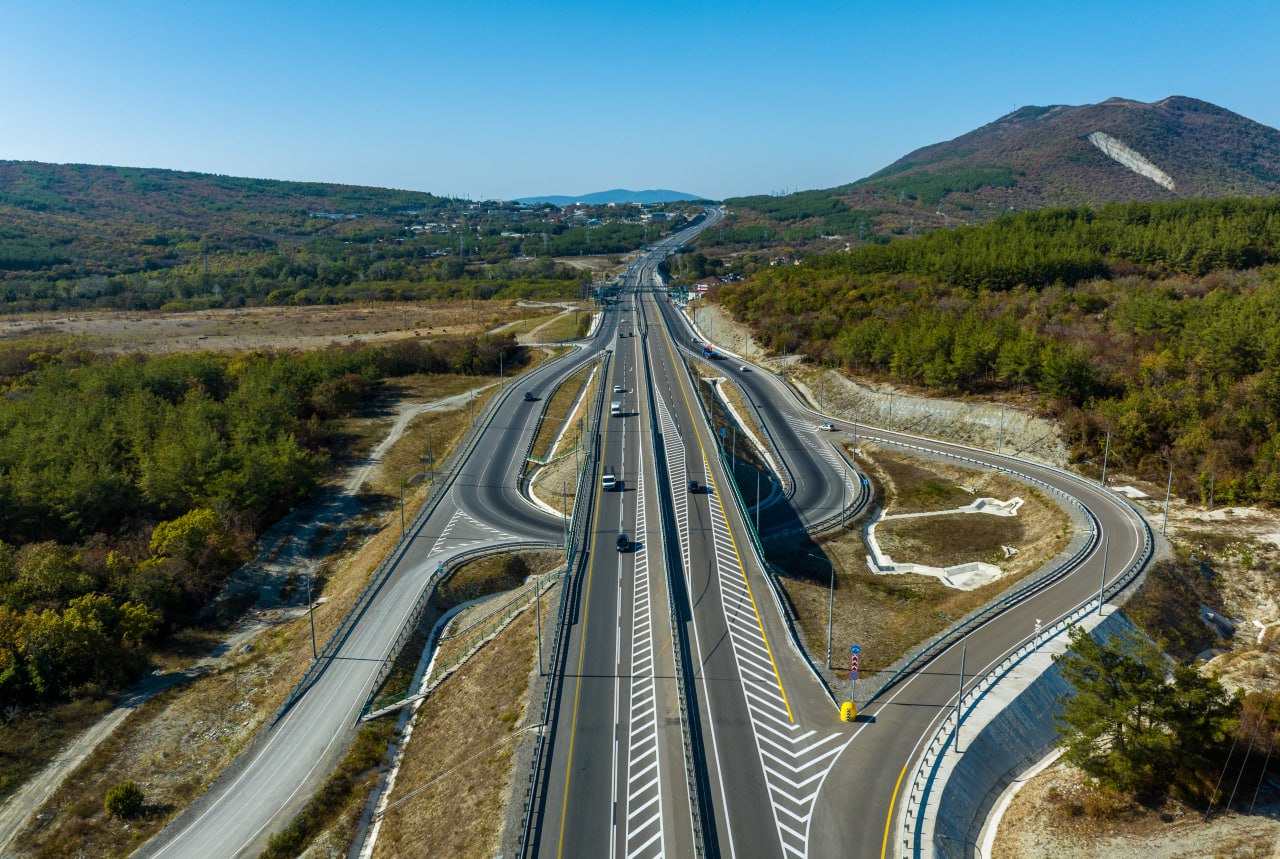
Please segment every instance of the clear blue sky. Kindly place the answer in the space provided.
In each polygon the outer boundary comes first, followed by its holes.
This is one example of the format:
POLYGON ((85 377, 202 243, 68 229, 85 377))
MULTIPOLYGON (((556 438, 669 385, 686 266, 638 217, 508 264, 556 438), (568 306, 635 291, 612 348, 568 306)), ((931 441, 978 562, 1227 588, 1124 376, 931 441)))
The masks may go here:
POLYGON ((0 0, 0 158, 175 168, 248 176, 371 184, 485 198, 661 186, 716 197, 833 186, 865 176, 919 146, 949 139, 1026 104, 1089 103, 1117 95, 1151 102, 1175 93, 1208 100, 1271 126, 1280 126, 1280 4, 1265 2, 871 2, 485 2, 240 2, 0 0))

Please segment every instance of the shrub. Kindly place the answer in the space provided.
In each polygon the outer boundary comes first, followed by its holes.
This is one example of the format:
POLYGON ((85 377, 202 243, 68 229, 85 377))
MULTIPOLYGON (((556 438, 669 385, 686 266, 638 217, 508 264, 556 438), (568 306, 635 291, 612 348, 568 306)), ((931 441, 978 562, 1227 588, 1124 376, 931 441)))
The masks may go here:
POLYGON ((133 780, 127 780, 110 787, 105 796, 104 807, 109 815, 118 819, 125 819, 137 816, 142 810, 144 799, 143 791, 133 780))

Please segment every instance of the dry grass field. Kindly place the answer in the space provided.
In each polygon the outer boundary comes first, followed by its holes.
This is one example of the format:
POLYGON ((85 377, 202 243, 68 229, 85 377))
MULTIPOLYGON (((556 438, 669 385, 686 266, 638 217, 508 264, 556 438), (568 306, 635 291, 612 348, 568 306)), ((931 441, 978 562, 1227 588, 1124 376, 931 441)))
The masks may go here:
POLYGON ((258 307, 185 312, 130 313, 97 311, 13 315, 0 318, 0 341, 51 337, 74 342, 86 348, 122 352, 245 351, 260 349, 308 349, 332 344, 414 337, 444 337, 476 334, 516 320, 547 317, 559 311, 558 307, 523 307, 512 301, 491 300, 482 302, 457 301, 354 304, 294 307, 258 307))
MULTIPOLYGON (((534 612, 527 610, 437 688, 417 713, 373 855, 377 859, 396 857, 449 857, 487 859, 497 854, 512 771, 512 740, 527 721, 529 681, 534 670, 534 612)), ((555 588, 543 596, 543 614, 554 610, 555 588)))
MULTIPOLYGON (((968 503, 974 496, 960 487, 980 487, 977 494, 1005 498, 1017 495, 1026 500, 1019 513, 1017 542, 1001 542, 1014 536, 1006 518, 968 515, 962 524, 975 533, 965 535, 966 546, 1012 545, 1019 553, 1001 564, 1006 576, 974 591, 957 591, 926 575, 875 575, 868 569, 859 522, 808 541, 766 546, 770 559, 788 575, 780 580, 797 613, 802 634, 818 663, 825 662, 830 558, 836 573, 833 616, 833 671, 847 668, 848 645, 858 642, 862 647, 862 670, 868 674, 883 669, 915 645, 946 628, 950 623, 995 597, 1057 555, 1068 543, 1073 532, 1067 514, 1035 490, 1001 475, 961 468, 950 463, 910 458, 901 453, 859 447, 859 464, 871 477, 888 511, 946 509, 968 503)), ((930 557, 945 557, 955 536, 955 517, 943 516, 912 520, 909 536, 930 557)), ((916 556, 894 555, 895 561, 917 562, 916 556)))

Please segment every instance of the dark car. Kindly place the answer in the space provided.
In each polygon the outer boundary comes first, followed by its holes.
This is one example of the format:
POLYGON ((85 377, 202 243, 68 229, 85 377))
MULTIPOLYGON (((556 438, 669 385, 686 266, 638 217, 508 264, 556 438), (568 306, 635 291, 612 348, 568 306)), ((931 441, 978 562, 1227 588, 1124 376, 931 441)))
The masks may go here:
POLYGON ((688 492, 695 495, 699 490, 699 486, 697 480, 688 480, 688 492))
POLYGON ((527 402, 534 401, 537 399, 533 391, 528 391, 528 390, 524 392, 523 400, 527 402))
POLYGON ((617 540, 617 552, 626 552, 630 547, 630 541, 628 537, 625 533, 619 533, 617 540))

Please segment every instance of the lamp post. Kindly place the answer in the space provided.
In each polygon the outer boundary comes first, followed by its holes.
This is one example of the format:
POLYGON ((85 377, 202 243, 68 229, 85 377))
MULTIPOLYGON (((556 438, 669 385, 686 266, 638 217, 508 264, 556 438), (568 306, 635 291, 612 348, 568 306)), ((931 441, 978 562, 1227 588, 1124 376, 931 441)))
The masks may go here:
MULTIPOLYGON (((406 485, 406 481, 411 482, 415 479, 423 476, 423 472, 419 470, 410 475, 406 478, 405 470, 400 472, 399 485, 399 495, 401 534, 401 539, 404 539, 406 526, 405 517, 404 490, 406 485)), ((419 466, 424 458, 420 457, 419 466)))
POLYGON ((543 672, 541 655, 542 651, 541 644, 541 618, 540 609, 541 597, 540 584, 541 576, 534 575, 534 595, 536 619, 535 623, 537 656, 538 667, 540 676, 543 672))
POLYGON ((308 608, 310 623, 311 642, 313 653, 313 661, 318 659, 314 621, 314 612, 313 589, 315 562, 308 564, 307 592, 308 608))
POLYGON ((828 625, 828 635, 826 653, 826 665, 829 671, 831 667, 832 633, 833 625, 833 601, 835 574, 834 563, 829 558, 811 553, 805 553, 810 557, 827 562, 829 567, 829 602, 828 625))

